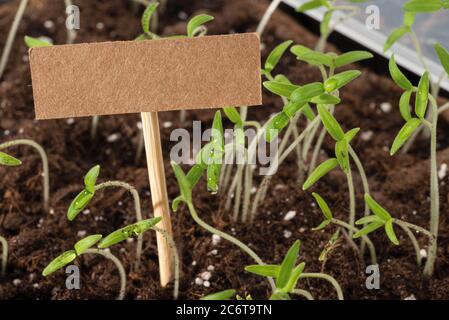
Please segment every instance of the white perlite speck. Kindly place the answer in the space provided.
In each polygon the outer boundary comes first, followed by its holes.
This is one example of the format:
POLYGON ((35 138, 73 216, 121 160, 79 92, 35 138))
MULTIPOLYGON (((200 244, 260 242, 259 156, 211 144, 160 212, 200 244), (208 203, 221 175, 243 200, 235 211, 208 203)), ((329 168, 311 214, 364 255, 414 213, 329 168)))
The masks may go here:
POLYGON ((207 268, 208 271, 214 271, 215 269, 216 268, 212 265, 209 265, 207 268))
POLYGON ((13 285, 16 286, 20 285, 21 284, 21 280, 19 279, 14 279, 13 281, 13 285))
POLYGON ((440 180, 444 179, 446 177, 448 169, 448 167, 446 163, 442 163, 438 171, 438 176, 440 180))
POLYGON ((173 123, 169 121, 165 121, 163 124, 163 128, 168 128, 172 127, 172 125, 173 123))
POLYGON ((87 233, 85 230, 81 230, 77 232, 77 236, 80 237, 84 237, 87 233))
POLYGON ((221 237, 215 234, 213 234, 212 237, 212 245, 214 245, 214 246, 218 244, 221 240, 221 237))
POLYGON ((369 130, 367 131, 365 131, 360 134, 360 136, 363 141, 367 141, 371 140, 371 139, 373 135, 373 131, 369 130))
POLYGON ((296 211, 291 210, 293 211, 288 211, 284 217, 284 220, 288 221, 292 219, 296 216, 296 211))
POLYGON ((203 279, 202 279, 198 277, 196 278, 195 279, 195 284, 198 285, 203 285, 203 281, 204 283, 203 279))
POLYGON ((421 249, 420 252, 420 257, 423 258, 427 258, 427 251, 425 249, 421 249))
POLYGON ((206 281, 209 280, 210 280, 210 279, 212 275, 210 271, 204 271, 206 272, 202 272, 200 275, 201 278, 206 281))
POLYGON ((381 110, 385 113, 387 113, 391 111, 392 107, 391 103, 387 102, 383 102, 385 103, 381 103, 380 106, 381 110))
POLYGON ((204 281, 203 285, 205 286, 203 287, 210 287, 210 282, 208 281, 204 281))
POLYGON ((415 298, 414 294, 411 294, 411 295, 403 299, 404 300, 416 300, 416 296, 415 298))
POLYGON ((115 133, 110 135, 107 138, 107 142, 112 143, 117 141, 118 139, 119 141, 120 135, 119 133, 115 133))
POLYGON ((284 238, 288 238, 287 239, 291 237, 292 236, 292 232, 288 230, 284 230, 283 233, 284 238))

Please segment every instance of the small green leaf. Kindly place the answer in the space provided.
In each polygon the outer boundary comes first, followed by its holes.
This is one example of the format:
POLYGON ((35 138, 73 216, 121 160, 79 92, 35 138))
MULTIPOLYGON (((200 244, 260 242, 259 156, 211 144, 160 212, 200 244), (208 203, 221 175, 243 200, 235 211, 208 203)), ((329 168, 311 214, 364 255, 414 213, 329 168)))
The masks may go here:
POLYGON ((331 105, 335 105, 341 102, 340 98, 336 97, 336 96, 325 93, 318 96, 314 97, 310 100, 310 102, 316 104, 331 105))
POLYGON ((385 52, 390 49, 393 45, 395 43, 400 39, 406 34, 410 31, 410 27, 404 26, 402 26, 392 31, 387 39, 383 49, 384 53, 385 52))
POLYGON ((353 235, 353 238, 358 238, 362 236, 366 235, 378 229, 384 225, 384 222, 375 222, 368 224, 368 225, 353 235))
POLYGON ((179 196, 175 198, 172 202, 172 208, 173 212, 176 212, 178 208, 180 203, 184 201, 183 197, 181 196, 179 196))
POLYGON ((303 105, 302 112, 309 121, 313 121, 314 120, 316 116, 313 110, 312 109, 309 104, 303 105))
POLYGON ((274 81, 288 84, 292 84, 291 82, 285 75, 281 74, 277 74, 274 78, 274 81))
POLYGON ((143 220, 134 224, 124 227, 113 232, 108 235, 98 244, 98 248, 102 249, 107 248, 111 246, 121 242, 129 238, 136 237, 140 235, 149 230, 163 219, 160 217, 156 217, 151 219, 143 220))
POLYGON ((201 14, 194 17, 188 22, 187 29, 187 36, 190 37, 194 37, 196 33, 198 28, 204 24, 213 20, 214 20, 214 17, 206 14, 201 14))
POLYGON ((376 215, 369 215, 371 216, 366 216, 354 222, 356 223, 354 224, 359 225, 366 224, 374 222, 379 223, 384 223, 384 220, 376 215))
POLYGON ((404 120, 407 121, 411 119, 412 117, 410 110, 410 102, 412 91, 413 90, 407 90, 402 94, 400 99, 399 104, 400 113, 404 120))
POLYGON ((288 40, 283 42, 274 48, 269 55, 265 63, 265 71, 270 72, 276 67, 282 56, 288 48, 293 42, 294 41, 288 40))
POLYGON ((332 10, 327 10, 324 14, 322 20, 320 24, 320 34, 322 35, 326 35, 329 33, 330 29, 330 24, 334 10, 330 9, 332 10))
POLYGON ((360 128, 353 128, 345 133, 345 139, 348 144, 350 144, 353 139, 358 133, 360 130, 360 128))
POLYGON ((85 189, 91 193, 94 193, 95 191, 95 185, 98 177, 100 173, 100 167, 101 166, 97 165, 95 166, 89 170, 84 179, 85 189))
POLYGON ((350 51, 352 52, 348 52, 341 55, 336 58, 334 63, 336 68, 345 66, 352 63, 364 60, 373 58, 373 56, 370 52, 364 51, 350 51))
POLYGON ((394 231, 393 224, 393 219, 389 219, 385 224, 385 231, 388 237, 393 244, 398 245, 399 245, 399 242, 396 235, 394 231))
POLYGON ((441 1, 439 0, 412 0, 408 2, 403 7, 404 11, 420 13, 425 13, 434 12, 439 10, 443 8, 441 1))
POLYGON ((449 53, 440 43, 436 43, 434 47, 436 52, 443 67, 448 75, 449 75, 449 53))
POLYGON ((365 194, 364 198, 366 203, 373 213, 385 222, 386 221, 391 219, 391 215, 381 206, 368 194, 365 194))
POLYGON ((233 123, 239 125, 243 125, 243 122, 241 118, 239 113, 235 107, 227 107, 223 109, 223 110, 228 119, 233 123))
POLYGON ((394 55, 392 55, 389 61, 389 68, 390 74, 392 78, 397 85, 405 90, 410 90, 414 87, 413 86, 409 80, 407 78, 402 72, 396 64, 394 55))
POLYGON ((328 226, 331 222, 331 220, 324 220, 316 227, 312 228, 312 231, 318 231, 323 229, 328 226))
POLYGON ((183 197, 184 201, 191 203, 192 201, 192 191, 191 186, 181 167, 176 163, 172 160, 171 164, 177 180, 180 190, 181 196, 183 197))
POLYGON ((270 119, 268 123, 265 128, 265 139, 267 142, 271 142, 274 138, 278 136, 279 132, 288 125, 290 119, 286 113, 284 112, 280 112, 270 119))
POLYGON ((322 105, 318 105, 317 108, 323 124, 328 132, 332 137, 333 139, 337 141, 344 140, 345 135, 341 127, 338 122, 328 110, 322 105))
POLYGON ((290 101, 285 105, 283 109, 283 113, 289 117, 289 119, 292 119, 301 108, 306 104, 304 101, 300 101, 294 102, 295 101, 290 101))
POLYGON ((93 198, 94 194, 86 190, 83 190, 77 195, 70 205, 67 212, 67 217, 69 221, 73 221, 80 212, 84 210, 84 209, 89 203, 92 198, 93 198))
POLYGON ((25 36, 24 39, 25 43, 29 49, 30 48, 43 47, 52 46, 52 44, 47 41, 32 37, 28 36, 25 36))
POLYGON ((0 153, 0 165, 9 166, 19 166, 23 163, 20 160, 5 153, 1 152, 0 153))
POLYGON ((314 51, 305 46, 301 45, 295 45, 290 48, 291 53, 298 57, 302 56, 307 53, 313 52, 314 51))
POLYGON ((74 245, 74 249, 77 255, 78 256, 79 256, 85 252, 86 250, 90 248, 96 244, 101 240, 102 236, 101 234, 97 234, 95 235, 91 235, 84 238, 80 240, 74 245))
POLYGON ((310 83, 298 88, 292 92, 290 96, 290 100, 294 102, 303 102, 303 103, 307 102, 314 97, 321 95, 324 91, 323 84, 319 82, 314 82, 316 83, 310 83))
POLYGON ((293 269, 297 258, 299 253, 300 244, 300 240, 296 240, 292 246, 291 246, 283 260, 281 264, 278 276, 276 279, 276 287, 279 288, 284 288, 287 284, 292 274, 293 269))
POLYGON ((333 91, 341 88, 361 75, 361 72, 357 70, 351 70, 343 72, 342 72, 331 77, 325 81, 324 86, 326 92, 331 92, 333 91))
POLYGON ((141 25, 144 33, 147 34, 150 32, 150 24, 151 18, 153 14, 156 10, 159 4, 158 2, 153 2, 155 3, 150 3, 146 8, 142 16, 141 21, 141 25))
POLYGON ((332 158, 327 160, 314 169, 314 170, 307 179, 304 183, 302 187, 303 190, 307 190, 309 188, 325 175, 330 171, 336 167, 338 166, 338 162, 336 158, 332 158))
POLYGON ((295 85, 285 83, 283 82, 270 81, 266 81, 262 83, 264 87, 271 92, 277 95, 289 98, 294 91, 300 87, 295 85))
POLYGON ((403 25, 410 28, 412 27, 415 20, 416 14, 417 13, 411 12, 404 12, 403 23, 403 25))
POLYGON ((43 270, 42 274, 43 276, 47 276, 56 271, 62 268, 70 263, 75 260, 77 256, 75 251, 74 250, 70 250, 63 253, 48 264, 46 268, 43 270))
POLYGON ((322 6, 322 2, 319 0, 312 0, 303 4, 296 9, 297 12, 305 13, 304 12, 318 8, 322 6))
POLYGON ((236 290, 232 289, 228 289, 228 290, 221 291, 216 293, 210 294, 201 298, 200 300, 223 300, 228 300, 235 296, 236 294, 236 290))
POLYGON ((295 267, 292 272, 290 278, 287 283, 283 290, 284 291, 289 293, 295 289, 300 276, 302 273, 305 267, 305 263, 303 262, 302 262, 295 267))
POLYGON ((416 95, 415 108, 415 112, 417 116, 422 120, 425 116, 426 112, 428 103, 429 89, 429 73, 426 71, 421 78, 418 87, 416 95))
POLYGON ((278 277, 279 272, 280 270, 280 266, 278 265, 251 265, 245 267, 245 271, 262 276, 266 277, 270 277, 274 278, 278 277))
POLYGON ((323 65, 329 67, 333 66, 333 59, 327 54, 321 52, 315 51, 312 51, 305 53, 301 56, 297 56, 298 59, 308 63, 312 65, 318 65, 316 66, 323 65))
POLYGON ((340 166, 342 170, 346 173, 349 171, 349 161, 348 144, 345 138, 341 140, 336 142, 335 147, 335 154, 340 166))
POLYGON ((397 135, 394 141, 390 150, 390 155, 394 155, 402 146, 418 127, 421 124, 422 120, 417 118, 412 118, 406 122, 397 135))
POLYGON ((316 193, 312 193, 312 195, 315 199, 324 215, 327 220, 332 220, 333 216, 331 211, 325 200, 318 194, 316 193))

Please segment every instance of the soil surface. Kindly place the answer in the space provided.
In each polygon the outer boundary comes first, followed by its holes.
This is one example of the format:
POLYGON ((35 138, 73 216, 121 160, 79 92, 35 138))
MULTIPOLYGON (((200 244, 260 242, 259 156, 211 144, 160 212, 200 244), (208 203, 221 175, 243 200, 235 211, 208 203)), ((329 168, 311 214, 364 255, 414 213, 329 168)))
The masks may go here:
MULTIPOLYGON (((21 138, 31 138, 43 145, 49 155, 51 176, 51 208, 48 213, 42 206, 41 164, 38 154, 26 147, 12 147, 7 152, 23 160, 23 166, 15 168, 0 167, 0 234, 8 239, 10 250, 7 275, 0 279, 0 299, 115 299, 118 293, 119 277, 114 265, 100 257, 86 255, 77 260, 81 273, 81 290, 66 290, 65 285, 66 275, 62 270, 46 278, 41 275, 43 268, 55 257, 86 235, 99 233, 105 234, 135 221, 132 198, 122 190, 116 189, 99 192, 86 211, 73 222, 66 220, 66 211, 72 199, 82 187, 82 177, 95 163, 103 166, 99 181, 122 180, 133 184, 140 192, 145 217, 152 217, 151 201, 145 159, 135 162, 135 152, 138 139, 138 114, 101 117, 96 138, 90 139, 91 118, 35 122, 30 74, 26 47, 21 39, 25 35, 50 37, 58 45, 66 42, 63 0, 31 0, 21 23, 8 66, 0 83, 0 142, 21 138)), ((352 144, 365 166, 373 196, 395 216, 425 227, 429 226, 429 141, 424 138, 417 141, 410 153, 390 157, 388 150, 403 122, 397 107, 401 90, 385 75, 386 61, 379 59, 374 62, 353 66, 364 71, 362 76, 341 91, 342 104, 336 107, 336 116, 345 129, 363 128, 352 144)), ((279 263, 292 243, 298 238, 302 241, 300 258, 307 263, 305 272, 319 272, 321 265, 317 258, 335 230, 331 227, 319 232, 310 230, 321 222, 322 217, 309 191, 303 192, 297 182, 295 157, 291 156, 279 169, 252 225, 231 222, 232 213, 224 211, 224 196, 207 194, 204 181, 200 182, 194 193, 194 202, 200 216, 215 227, 233 234, 257 252, 266 263, 279 263), (296 216, 290 221, 284 220, 285 213, 296 210, 296 216)), ((416 265, 413 247, 404 233, 397 228, 400 246, 391 245, 383 232, 375 232, 371 237, 376 246, 381 274, 380 290, 366 290, 365 264, 370 262, 367 255, 364 262, 343 237, 323 269, 341 283, 346 299, 403 299, 412 295, 418 299, 449 299, 449 264, 448 177, 440 180, 441 211, 438 256, 434 278, 427 283, 423 283, 420 270, 416 265)), ((230 288, 236 288, 240 294, 250 293, 254 298, 265 299, 269 294, 269 287, 263 279, 245 272, 243 266, 254 263, 242 251, 222 239, 218 244, 212 244, 212 235, 195 224, 185 207, 181 206, 180 210, 172 215, 175 237, 182 258, 181 298, 196 299, 209 293, 230 288), (210 287, 195 284, 195 279, 212 266, 210 287)), ((232 0, 224 1, 198 0, 194 1, 169 1, 167 8, 160 18, 158 33, 165 35, 185 33, 186 18, 203 11, 215 15, 215 20, 209 24, 209 34, 254 31, 268 3, 264 0, 232 0)), ((133 40, 140 32, 140 16, 144 8, 131 5, 129 1, 97 1, 77 0, 81 13, 81 25, 76 42, 89 42, 115 40, 133 40)), ((111 250, 123 263, 128 275, 125 299, 172 299, 172 286, 160 288, 155 239, 154 233, 146 233, 142 263, 136 271, 132 266, 135 259, 135 242, 117 245, 111 250)), ((264 58, 275 45, 288 39, 313 48, 319 37, 302 25, 303 17, 277 10, 262 37, 264 58)), ((203 129, 210 126, 213 110, 187 112, 187 124, 180 123, 178 112, 160 113, 160 120, 169 196, 172 200, 180 193, 169 164, 170 133, 173 128, 184 127, 190 131, 192 120, 203 120, 203 129)), ((327 200, 336 216, 346 220, 348 215, 348 196, 345 176, 335 170, 313 188, 327 200)), ((287 75, 293 83, 303 84, 320 79, 319 71, 296 60, 293 55, 287 53, 276 71, 287 75)), ((264 91, 264 106, 250 108, 249 119, 263 121, 282 107, 281 99, 264 91)), ((321 280, 300 280, 300 287, 310 290, 316 299, 336 299, 335 290, 321 280)), ((0 5, 0 46, 2 49, 19 1, 0 5)), ((447 120, 443 116, 439 124, 439 161, 449 163, 447 120)), ((358 212, 363 213, 363 191, 359 176, 355 173, 358 212)), ((324 146, 323 159, 333 154, 333 142, 327 136, 324 146)), ((326 50, 340 52, 338 47, 330 44, 326 50)), ((419 237, 421 246, 426 247, 426 239, 419 237)))

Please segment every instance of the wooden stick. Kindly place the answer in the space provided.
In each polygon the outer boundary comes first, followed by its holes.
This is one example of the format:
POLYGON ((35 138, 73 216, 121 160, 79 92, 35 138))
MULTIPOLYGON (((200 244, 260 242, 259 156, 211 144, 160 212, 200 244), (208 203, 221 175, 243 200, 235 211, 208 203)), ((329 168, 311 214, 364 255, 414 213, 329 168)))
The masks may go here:
MULTIPOLYGON (((171 236, 173 236, 166 184, 165 173, 160 136, 158 117, 157 112, 147 112, 141 113, 143 134, 145 143, 145 148, 151 193, 154 212, 155 217, 159 216, 163 219, 157 226, 171 236)), ((167 240, 163 237, 161 233, 157 233, 157 241, 159 264, 161 286, 166 286, 172 280, 173 274, 173 254, 171 251, 170 245, 167 240)))

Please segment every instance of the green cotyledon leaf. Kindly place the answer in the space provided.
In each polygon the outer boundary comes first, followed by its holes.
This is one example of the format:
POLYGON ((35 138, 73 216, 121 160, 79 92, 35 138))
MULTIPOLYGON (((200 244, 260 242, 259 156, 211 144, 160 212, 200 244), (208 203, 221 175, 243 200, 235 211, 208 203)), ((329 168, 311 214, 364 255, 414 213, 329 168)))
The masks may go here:
POLYGON ((80 212, 84 210, 84 209, 89 203, 95 194, 85 190, 83 190, 77 195, 70 205, 67 212, 67 217, 69 221, 73 221, 80 212))
POLYGON ((95 191, 95 185, 100 172, 100 167, 101 166, 97 165, 95 166, 89 170, 84 179, 85 189, 91 193, 94 193, 95 191))
POLYGON ((236 290, 232 289, 227 289, 229 290, 226 290, 210 294, 203 297, 199 300, 214 300, 219 301, 228 300, 235 296, 236 294, 236 290))
POLYGON ((418 117, 418 118, 423 119, 426 113, 428 103, 429 91, 429 73, 426 71, 421 78, 417 89, 415 104, 415 112, 418 117))
POLYGON ((325 175, 330 171, 339 165, 337 159, 335 158, 331 158, 322 163, 313 170, 315 171, 312 172, 304 183, 302 187, 303 190, 307 190, 309 188, 325 175))
POLYGON ((74 245, 74 249, 77 255, 78 256, 79 256, 85 252, 86 250, 90 248, 96 244, 102 239, 102 235, 100 234, 94 234, 96 235, 91 235, 84 238, 80 240, 74 245))
POLYGON ((288 40, 287 40, 278 45, 272 50, 267 58, 266 62, 264 67, 265 71, 270 72, 276 67, 284 53, 293 42, 294 41, 288 40))
POLYGON ((0 165, 9 166, 18 166, 22 164, 22 162, 18 159, 7 154, 2 152, 0 152, 0 165))
POLYGON ((344 140, 345 135, 341 127, 338 122, 328 110, 322 105, 318 105, 317 108, 322 122, 328 133, 331 135, 333 139, 337 141, 344 140))
POLYGON ((156 217, 151 219, 143 220, 134 224, 126 226, 111 233, 101 240, 102 241, 98 244, 98 248, 102 249, 107 248, 111 246, 121 242, 129 238, 136 237, 145 232, 149 230, 161 221, 162 217, 156 217))
POLYGON ((276 279, 276 287, 278 288, 282 288, 286 286, 292 274, 296 260, 299 254, 300 242, 299 240, 296 240, 292 246, 291 246, 283 260, 281 264, 278 276, 276 279))
POLYGON ((422 122, 422 120, 417 118, 412 118, 406 122, 397 135, 394 141, 390 150, 390 155, 394 155, 402 146, 408 139, 419 126, 422 122))
POLYGON ((74 250, 70 250, 63 253, 50 262, 43 271, 42 274, 43 276, 47 276, 62 268, 70 263, 75 260, 77 256, 75 251, 74 250))

